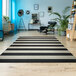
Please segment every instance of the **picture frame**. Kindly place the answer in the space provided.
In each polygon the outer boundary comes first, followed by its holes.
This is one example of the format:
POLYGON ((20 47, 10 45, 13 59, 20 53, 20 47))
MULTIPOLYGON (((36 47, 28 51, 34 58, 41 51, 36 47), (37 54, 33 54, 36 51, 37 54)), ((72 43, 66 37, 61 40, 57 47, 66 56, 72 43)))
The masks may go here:
POLYGON ((26 14, 29 15, 30 14, 30 10, 26 10, 26 14))
POLYGON ((34 4, 34 10, 39 10, 39 4, 34 4))
POLYGON ((44 12, 39 12, 39 16, 42 17, 44 17, 44 12))

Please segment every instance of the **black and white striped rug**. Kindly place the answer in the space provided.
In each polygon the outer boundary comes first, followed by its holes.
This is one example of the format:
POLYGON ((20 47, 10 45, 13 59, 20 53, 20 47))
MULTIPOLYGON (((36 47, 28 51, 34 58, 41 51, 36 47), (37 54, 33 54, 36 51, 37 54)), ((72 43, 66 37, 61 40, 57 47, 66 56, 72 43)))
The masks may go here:
POLYGON ((4 62, 8 63, 13 62, 11 63, 21 62, 19 63, 30 62, 76 62, 76 58, 61 44, 62 43, 58 41, 57 38, 56 38, 53 36, 25 36, 27 37, 23 36, 20 36, 10 47, 6 49, 6 50, 0 57, 0 62, 4 62))

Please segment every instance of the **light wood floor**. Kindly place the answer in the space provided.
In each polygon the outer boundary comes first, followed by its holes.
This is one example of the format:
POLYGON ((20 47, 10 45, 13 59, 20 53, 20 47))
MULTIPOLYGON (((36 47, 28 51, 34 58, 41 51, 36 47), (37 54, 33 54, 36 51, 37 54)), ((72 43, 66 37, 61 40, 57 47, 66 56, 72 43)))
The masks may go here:
MULTIPOLYGON (((76 63, 0 63, 0 76, 76 76, 76 63)), ((28 32, 24 31, 26 32, 21 32, 15 35, 6 37, 4 41, 2 42, 0 42, 0 54, 5 51, 5 49, 9 47, 9 45, 10 45, 20 36, 34 36, 38 35, 36 36, 40 35, 44 35, 39 33, 40 32, 34 31, 26 31, 28 32)), ((62 43, 64 46, 65 44, 66 49, 67 47, 71 53, 76 57, 76 41, 70 42, 71 41, 66 41, 65 37, 63 35, 62 37, 55 35, 62 43)), ((48 36, 50 36, 49 34, 48 36)))

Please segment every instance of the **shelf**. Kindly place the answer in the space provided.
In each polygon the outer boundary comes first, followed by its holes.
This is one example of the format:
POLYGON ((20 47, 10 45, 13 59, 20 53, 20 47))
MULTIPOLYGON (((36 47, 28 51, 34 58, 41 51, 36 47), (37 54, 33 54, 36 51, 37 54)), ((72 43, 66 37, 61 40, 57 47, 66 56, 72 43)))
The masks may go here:
POLYGON ((70 23, 68 24, 72 24, 74 23, 70 23))
MULTIPOLYGON (((73 19, 72 16, 70 16, 71 20, 69 20, 69 24, 71 25, 68 25, 73 27, 71 28, 73 29, 66 29, 66 37, 67 41, 69 38, 71 42, 72 41, 74 40, 72 39, 76 39, 76 29, 75 31, 76 23, 76 12, 73 19), (72 26, 72 25, 73 25, 74 26, 72 26)), ((73 9, 74 2, 73 0, 72 9, 73 9)), ((72 10, 71 13, 73 13, 72 10)))

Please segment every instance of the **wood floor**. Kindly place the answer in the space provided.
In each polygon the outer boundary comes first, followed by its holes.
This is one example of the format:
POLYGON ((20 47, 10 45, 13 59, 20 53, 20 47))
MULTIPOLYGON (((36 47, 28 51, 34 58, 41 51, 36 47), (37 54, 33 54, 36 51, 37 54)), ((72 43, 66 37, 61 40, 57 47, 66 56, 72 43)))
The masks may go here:
MULTIPOLYGON (((76 63, 0 63, 0 76, 76 76, 76 63)), ((5 49, 9 47, 9 45, 10 45, 20 36, 34 36, 38 35, 36 36, 40 35, 38 36, 42 35, 46 35, 44 34, 40 34, 39 32, 35 31, 26 31, 24 32, 20 32, 12 36, 10 36, 6 37, 4 41, 2 42, 0 42, 0 55, 3 51, 4 52, 5 49)), ((65 44, 66 49, 67 47, 71 53, 76 57, 76 41, 70 42, 71 41, 66 41, 65 37, 63 35, 62 37, 55 35, 62 43, 64 46, 65 44)), ((50 36, 49 34, 48 36, 50 36)))

